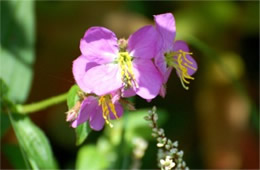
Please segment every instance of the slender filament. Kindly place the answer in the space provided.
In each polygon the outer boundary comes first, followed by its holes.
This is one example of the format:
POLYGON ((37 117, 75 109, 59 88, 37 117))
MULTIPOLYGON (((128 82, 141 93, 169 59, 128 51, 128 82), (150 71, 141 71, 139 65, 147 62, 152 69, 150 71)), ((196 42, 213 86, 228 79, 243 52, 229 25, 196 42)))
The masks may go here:
POLYGON ((190 84, 189 80, 194 80, 194 77, 190 76, 188 72, 188 68, 194 70, 196 70, 197 69, 192 66, 194 64, 189 60, 187 59, 186 55, 192 55, 192 53, 183 51, 184 50, 178 50, 178 51, 166 53, 165 56, 165 60, 168 66, 173 67, 177 70, 177 72, 180 77, 181 82, 183 87, 187 90, 190 88, 185 84, 190 84), (177 57, 174 57, 175 56, 177 57))
POLYGON ((116 118, 117 120, 118 118, 115 108, 115 105, 113 104, 111 98, 113 97, 110 95, 104 95, 106 96, 102 96, 100 97, 98 103, 99 101, 99 106, 101 106, 102 110, 102 114, 105 121, 110 127, 114 127, 113 126, 110 121, 110 114, 109 116, 110 110, 116 118))

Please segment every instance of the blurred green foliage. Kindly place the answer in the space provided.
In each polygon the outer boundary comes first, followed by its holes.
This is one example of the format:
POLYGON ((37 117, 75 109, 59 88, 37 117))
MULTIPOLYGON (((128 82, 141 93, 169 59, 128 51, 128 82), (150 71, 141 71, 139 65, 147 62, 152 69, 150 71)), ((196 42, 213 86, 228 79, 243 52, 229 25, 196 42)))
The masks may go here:
POLYGON ((0 76, 5 82, 8 86, 10 90, 8 96, 12 101, 20 103, 25 101, 28 95, 30 90, 33 73, 32 68, 35 58, 34 52, 35 50, 34 46, 35 42, 34 25, 35 27, 34 18, 34 1, 30 0, 31 1, 1 1, 1 44, 0 48, 1 52, 0 73, 0 76))
POLYGON ((15 166, 22 166, 16 168, 25 168, 24 165, 28 168, 30 167, 34 169, 45 168, 56 168, 57 166, 53 156, 51 148, 48 140, 42 131, 32 122, 28 116, 23 116, 16 114, 16 108, 14 103, 23 103, 26 99, 29 93, 31 85, 33 73, 32 69, 35 55, 34 54, 35 49, 34 46, 35 41, 34 6, 34 1, 1 1, 1 58, 0 67, 1 89, 1 138, 10 124, 6 114, 8 114, 19 144, 25 163, 25 164, 20 163, 22 162, 20 151, 8 145, 4 145, 4 151, 11 162, 15 166), (13 156, 9 155, 12 151, 13 156))
POLYGON ((76 164, 76 169, 84 170, 85 169, 102 169, 107 167, 108 165, 108 159, 106 155, 104 155, 104 152, 100 151, 99 151, 97 147, 93 145, 89 145, 81 147, 78 153, 76 164))

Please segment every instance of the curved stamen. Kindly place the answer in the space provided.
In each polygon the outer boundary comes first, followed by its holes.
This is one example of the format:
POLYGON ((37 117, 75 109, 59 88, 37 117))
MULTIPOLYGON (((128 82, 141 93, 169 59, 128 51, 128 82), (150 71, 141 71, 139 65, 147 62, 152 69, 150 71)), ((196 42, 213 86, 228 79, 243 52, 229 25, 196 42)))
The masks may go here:
POLYGON ((191 77, 188 72, 188 68, 194 70, 196 70, 197 69, 192 66, 194 63, 187 59, 186 55, 192 55, 192 53, 190 52, 186 52, 182 50, 180 50, 173 52, 165 53, 165 60, 168 66, 173 67, 177 70, 177 72, 180 77, 181 82, 183 87, 187 90, 190 88, 185 85, 191 83, 187 80, 194 80, 194 77, 191 77))
POLYGON ((104 95, 106 96, 101 96, 98 101, 100 107, 101 105, 102 109, 102 114, 105 121, 112 129, 113 125, 111 124, 109 115, 110 111, 113 113, 117 120, 118 118, 115 108, 114 103, 113 105, 111 98, 112 100, 112 96, 110 95, 104 95))

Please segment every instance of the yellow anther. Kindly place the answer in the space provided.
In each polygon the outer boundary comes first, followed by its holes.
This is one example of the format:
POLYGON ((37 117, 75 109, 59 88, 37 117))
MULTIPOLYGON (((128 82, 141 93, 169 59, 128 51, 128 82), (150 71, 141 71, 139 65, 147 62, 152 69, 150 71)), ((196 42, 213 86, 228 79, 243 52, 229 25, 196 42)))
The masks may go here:
POLYGON ((174 52, 165 53, 165 60, 168 66, 173 67, 177 70, 178 74, 180 77, 181 82, 183 87, 187 90, 190 89, 184 84, 188 84, 191 83, 187 80, 194 80, 194 77, 191 77, 188 73, 188 68, 194 70, 196 70, 197 69, 192 66, 194 64, 189 60, 187 59, 186 55, 192 55, 192 53, 183 51, 184 50, 179 50, 174 52), (178 58, 175 58, 176 57, 178 58))
POLYGON ((114 127, 113 126, 110 121, 110 114, 109 116, 110 110, 114 115, 118 120, 118 118, 115 108, 114 103, 113 105, 111 98, 113 97, 110 95, 104 95, 106 96, 101 96, 98 101, 99 105, 100 107, 101 105, 102 110, 102 114, 105 121, 110 127, 114 127))
POLYGON ((132 87, 133 87, 133 82, 135 86, 136 87, 138 88, 137 81, 136 83, 135 77, 133 71, 132 58, 129 54, 128 52, 119 52, 119 55, 118 60, 117 60, 121 70, 121 76, 122 80, 124 83, 125 88, 132 87))

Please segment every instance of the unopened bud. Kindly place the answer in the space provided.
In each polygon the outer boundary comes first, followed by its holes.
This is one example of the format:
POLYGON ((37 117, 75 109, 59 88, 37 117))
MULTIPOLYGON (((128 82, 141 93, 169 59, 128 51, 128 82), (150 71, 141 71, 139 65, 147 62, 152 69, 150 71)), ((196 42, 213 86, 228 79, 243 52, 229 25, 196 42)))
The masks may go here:
POLYGON ((157 128, 153 128, 152 130, 153 132, 157 132, 159 130, 157 128))
POLYGON ((154 126, 152 122, 151 123, 150 121, 149 126, 153 128, 154 126))
POLYGON ((159 136, 155 133, 150 134, 154 137, 155 137, 159 136))
POLYGON ((177 151, 177 149, 176 148, 172 148, 170 151, 171 154, 175 154, 177 151))
POLYGON ((118 40, 118 43, 120 50, 125 51, 126 47, 127 49, 127 44, 128 44, 127 40, 124 39, 122 38, 118 40))
POLYGON ((156 114, 155 113, 153 117, 154 121, 157 121, 158 119, 158 115, 156 114))
POLYGON ((180 157, 183 157, 184 153, 183 151, 179 151, 178 154, 180 157))
POLYGON ((165 147, 168 151, 171 147, 169 144, 166 144, 165 147))
POLYGON ((73 121, 77 118, 79 110, 80 110, 81 103, 78 101, 73 108, 72 108, 67 112, 65 113, 67 114, 66 121, 73 121))
POLYGON ((157 147, 163 147, 165 145, 162 143, 157 143, 157 147))
POLYGON ((178 146, 178 141, 175 141, 173 144, 173 146, 177 148, 178 146))
POLYGON ((154 114, 156 111, 156 106, 153 106, 152 111, 154 114))
POLYGON ((150 120, 149 116, 145 116, 144 119, 148 121, 150 120))

